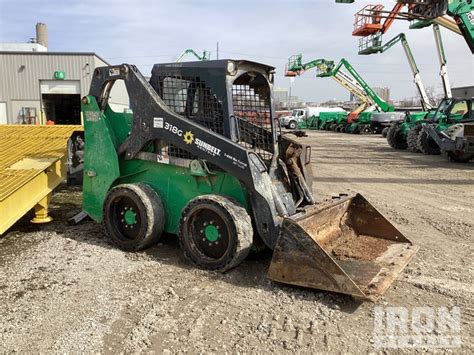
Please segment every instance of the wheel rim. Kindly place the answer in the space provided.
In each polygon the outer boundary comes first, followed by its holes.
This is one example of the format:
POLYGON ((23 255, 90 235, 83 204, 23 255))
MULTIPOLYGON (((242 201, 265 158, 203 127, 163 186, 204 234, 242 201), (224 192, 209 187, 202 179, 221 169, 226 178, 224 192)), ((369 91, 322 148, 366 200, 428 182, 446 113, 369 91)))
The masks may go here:
POLYGON ((229 248, 230 238, 229 227, 222 215, 216 211, 208 208, 203 208, 194 212, 189 221, 188 231, 191 236, 192 249, 203 257, 215 260, 218 260, 225 256, 229 248))
POLYGON ((142 223, 139 207, 134 200, 126 196, 120 196, 113 200, 110 205, 110 214, 109 218, 112 226, 115 230, 117 236, 124 241, 136 239, 140 232, 142 223))

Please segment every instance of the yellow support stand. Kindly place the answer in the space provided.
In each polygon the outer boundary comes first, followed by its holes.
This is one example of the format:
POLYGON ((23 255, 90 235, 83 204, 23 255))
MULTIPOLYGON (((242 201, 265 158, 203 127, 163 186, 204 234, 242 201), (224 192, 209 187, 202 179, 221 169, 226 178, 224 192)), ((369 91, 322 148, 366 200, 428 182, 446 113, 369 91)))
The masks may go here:
POLYGON ((67 141, 74 131, 83 131, 82 126, 52 126, 30 125, 0 125, 0 235, 10 228, 13 224, 34 208, 35 216, 31 222, 36 223, 45 223, 53 220, 48 214, 48 207, 53 191, 66 177, 67 171, 66 167, 67 159, 67 141))
POLYGON ((50 201, 52 197, 52 193, 50 193, 42 199, 36 204, 34 208, 35 212, 35 216, 31 221, 32 223, 39 224, 51 222, 53 219, 48 214, 48 208, 50 201))

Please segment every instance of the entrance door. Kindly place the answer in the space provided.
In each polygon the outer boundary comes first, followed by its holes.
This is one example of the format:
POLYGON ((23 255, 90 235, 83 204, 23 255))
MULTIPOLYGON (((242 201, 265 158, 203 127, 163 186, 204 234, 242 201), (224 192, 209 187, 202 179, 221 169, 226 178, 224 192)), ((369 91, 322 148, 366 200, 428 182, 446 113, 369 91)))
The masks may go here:
POLYGON ((80 101, 81 97, 80 92, 80 81, 69 81, 45 80, 40 82, 40 88, 41 92, 42 104, 46 121, 51 121, 57 124, 72 124, 77 125, 81 124, 81 112, 80 101))

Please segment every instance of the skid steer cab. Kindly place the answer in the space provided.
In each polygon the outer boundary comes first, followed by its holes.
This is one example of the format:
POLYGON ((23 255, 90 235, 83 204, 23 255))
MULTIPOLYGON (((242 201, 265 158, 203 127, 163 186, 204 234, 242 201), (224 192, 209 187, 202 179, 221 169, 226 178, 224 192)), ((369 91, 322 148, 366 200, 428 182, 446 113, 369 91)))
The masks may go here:
POLYGON ((274 251, 269 271, 269 278, 279 282, 350 294, 365 299, 375 299, 382 294, 415 253, 416 248, 360 195, 342 196, 326 204, 316 205, 311 186, 310 148, 279 134, 275 125, 272 95, 274 67, 243 60, 212 60, 199 62, 158 64, 153 67, 151 78, 148 82, 132 64, 97 68, 94 72, 89 95, 82 99, 85 131, 83 209, 95 221, 104 223, 109 240, 125 251, 137 251, 156 243, 163 233, 177 234, 186 258, 198 268, 225 272, 241 263, 252 250, 262 245, 274 251), (123 81, 129 95, 130 109, 124 113, 114 112, 108 103, 111 89, 118 81, 123 81))

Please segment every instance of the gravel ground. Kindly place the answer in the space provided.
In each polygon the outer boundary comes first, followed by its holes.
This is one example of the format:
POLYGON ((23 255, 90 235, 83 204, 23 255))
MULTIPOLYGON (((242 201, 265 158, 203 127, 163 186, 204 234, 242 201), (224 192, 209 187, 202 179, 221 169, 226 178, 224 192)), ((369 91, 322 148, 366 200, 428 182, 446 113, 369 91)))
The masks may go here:
POLYGON ((272 284, 265 276, 271 256, 265 254, 258 260, 247 260, 239 267, 223 275, 194 269, 184 260, 175 237, 167 236, 157 245, 141 253, 124 253, 110 246, 104 238, 103 228, 90 220, 78 226, 68 226, 65 220, 80 209, 81 191, 64 187, 54 194, 51 214, 55 219, 51 224, 41 226, 28 224, 28 215, 0 239, 0 352, 153 352, 164 353, 187 352, 195 353, 214 352, 365 352, 378 350, 374 343, 374 306, 417 307, 460 307, 462 347, 453 351, 473 353, 473 297, 474 169, 473 163, 461 165, 449 163, 440 156, 428 156, 392 150, 381 137, 337 134, 326 132, 311 132, 302 141, 313 146, 314 179, 313 188, 320 200, 340 192, 359 191, 383 213, 410 239, 421 248, 415 258, 377 304, 360 302, 343 295, 272 284))

